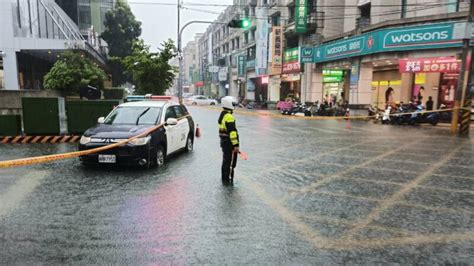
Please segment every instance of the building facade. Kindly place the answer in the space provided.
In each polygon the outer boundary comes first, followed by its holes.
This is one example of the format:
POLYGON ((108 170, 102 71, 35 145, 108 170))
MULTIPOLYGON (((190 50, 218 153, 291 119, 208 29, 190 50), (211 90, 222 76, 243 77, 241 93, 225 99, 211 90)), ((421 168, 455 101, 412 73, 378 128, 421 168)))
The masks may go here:
POLYGON ((410 0, 235 0, 233 6, 227 8, 207 30, 198 41, 199 61, 203 87, 209 87, 207 94, 220 96, 231 95, 252 101, 263 101, 272 104, 289 98, 304 102, 327 101, 336 104, 347 100, 353 107, 365 107, 369 105, 383 106, 388 102, 419 100, 425 101, 431 96, 437 105, 451 106, 459 74, 461 45, 471 26, 465 23, 469 2, 457 0, 430 2, 410 0), (232 19, 250 18, 253 24, 247 29, 229 29, 226 24, 232 19))
POLYGON ((80 50, 100 64, 105 65, 105 61, 100 52, 83 37, 74 21, 52 0, 40 0, 36 1, 22 0, 9 0, 0 2, 0 41, 0 89, 15 90, 42 90, 43 78, 63 51, 70 49, 80 50))
MULTIPOLYGON (((300 60, 305 66, 305 86, 310 92, 303 96, 303 101, 326 101, 334 103, 347 101, 354 107, 364 107, 372 105, 382 108, 387 104, 399 102, 420 101, 424 104, 429 97, 433 99, 436 108, 442 104, 448 107, 453 107, 454 97, 461 66, 460 54, 463 38, 470 38, 470 26, 465 23, 469 3, 458 1, 451 1, 436 3, 420 3, 420 1, 354 1, 345 1, 344 32, 331 36, 323 35, 320 42, 300 47, 301 56, 300 60)), ((329 24, 329 19, 326 15, 325 27, 329 24)))

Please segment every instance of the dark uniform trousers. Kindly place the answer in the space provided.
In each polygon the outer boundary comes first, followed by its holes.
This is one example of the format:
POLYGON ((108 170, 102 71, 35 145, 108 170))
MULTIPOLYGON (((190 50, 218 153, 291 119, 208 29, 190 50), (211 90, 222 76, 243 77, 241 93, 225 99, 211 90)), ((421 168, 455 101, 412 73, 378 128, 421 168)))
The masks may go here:
POLYGON ((234 176, 234 168, 236 167, 238 154, 233 153, 234 148, 230 140, 228 139, 221 139, 221 146, 223 153, 223 159, 221 171, 222 173, 222 180, 225 181, 233 180, 234 176))

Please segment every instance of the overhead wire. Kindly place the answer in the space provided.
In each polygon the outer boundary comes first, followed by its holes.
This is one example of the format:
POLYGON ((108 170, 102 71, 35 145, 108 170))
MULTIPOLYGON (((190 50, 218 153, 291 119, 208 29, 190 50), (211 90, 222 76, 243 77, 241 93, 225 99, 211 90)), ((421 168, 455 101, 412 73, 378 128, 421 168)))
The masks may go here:
MULTIPOLYGON (((431 9, 438 7, 444 6, 446 4, 435 4, 431 5, 426 5, 419 8, 409 9, 404 12, 409 13, 420 11, 431 9)), ((325 16, 320 19, 322 20, 340 20, 346 18, 351 18, 361 16, 358 14, 346 14, 342 16, 335 16, 333 17, 329 16, 325 16)), ((403 12, 398 10, 392 10, 394 11, 375 12, 371 14, 371 17, 377 17, 396 14, 400 14, 403 12)), ((206 13, 213 14, 221 14, 222 12, 211 11, 207 10, 192 8, 187 7, 183 7, 184 9, 188 9, 188 10, 206 13)), ((243 16, 243 17, 251 19, 263 20, 267 20, 269 19, 273 17, 271 16, 264 17, 250 16, 243 16)), ((292 18, 293 17, 285 16, 279 16, 280 19, 287 20, 292 18)))
MULTIPOLYGON (((254 6, 249 4, 233 4, 211 3, 184 2, 180 5, 196 6, 217 7, 229 7, 233 6, 240 7, 254 6)), ((178 6, 178 4, 171 2, 158 2, 160 1, 152 2, 127 1, 128 4, 145 5, 159 5, 178 6)), ((434 2, 416 3, 412 4, 408 3, 403 6, 409 7, 412 6, 421 6, 433 4, 453 5, 457 5, 457 2, 446 1, 442 2, 436 1, 432 1, 434 2)), ((337 5, 331 4, 327 5, 321 4, 323 5, 314 5, 317 7, 342 8, 361 7, 358 5, 337 5)), ((288 4, 290 5, 272 4, 268 4, 263 7, 288 7, 292 6, 295 7, 299 7, 303 5, 288 4)), ((401 7, 401 4, 381 4, 379 5, 371 4, 371 7, 401 7)), ((468 4, 472 1, 466 1, 461 4, 468 4)), ((110 2, 115 2, 111 0, 110 2)))

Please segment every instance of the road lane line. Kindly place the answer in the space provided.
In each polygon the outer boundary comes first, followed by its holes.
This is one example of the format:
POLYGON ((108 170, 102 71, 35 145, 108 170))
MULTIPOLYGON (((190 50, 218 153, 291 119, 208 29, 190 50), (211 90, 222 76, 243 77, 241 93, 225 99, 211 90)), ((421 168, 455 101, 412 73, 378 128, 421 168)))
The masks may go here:
MULTIPOLYGON (((398 152, 420 141, 417 139, 388 152, 379 155, 362 163, 350 166, 343 170, 337 172, 333 174, 327 175, 324 179, 317 181, 310 185, 290 194, 289 196, 294 196, 299 194, 306 193, 313 191, 318 188, 337 179, 343 178, 343 175, 350 172, 354 170, 365 166, 373 162, 380 160, 398 152)), ((423 137, 424 140, 429 137, 423 137)))
POLYGON ((21 202, 31 194, 34 190, 41 182, 41 180, 47 176, 51 171, 39 170, 32 170, 32 172, 23 176, 17 180, 15 184, 8 188, 6 192, 2 192, 0 195, 0 217, 6 216, 19 206, 21 202))
POLYGON ((347 233, 346 238, 351 239, 355 234, 368 225, 373 221, 380 217, 383 212, 389 208, 395 205, 403 199, 403 196, 410 192, 436 171, 438 169, 445 165, 447 162, 453 158, 455 153, 462 149, 462 145, 460 145, 450 152, 439 161, 435 163, 427 170, 423 172, 419 175, 413 180, 409 182, 405 185, 399 190, 390 197, 382 201, 380 205, 372 211, 364 220, 360 222, 356 225, 347 233))

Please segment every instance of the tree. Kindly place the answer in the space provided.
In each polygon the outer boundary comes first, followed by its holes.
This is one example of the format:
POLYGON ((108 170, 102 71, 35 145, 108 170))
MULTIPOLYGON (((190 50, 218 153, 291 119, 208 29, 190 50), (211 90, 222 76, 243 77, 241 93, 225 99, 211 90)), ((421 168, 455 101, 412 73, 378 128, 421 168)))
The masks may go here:
POLYGON ((169 39, 162 44, 162 48, 156 53, 150 52, 150 47, 144 44, 143 39, 134 43, 132 54, 124 58, 123 63, 127 70, 132 76, 137 86, 136 92, 140 94, 150 94, 163 95, 167 89, 171 86, 177 73, 177 69, 169 64, 169 60, 170 60, 177 55, 177 50, 172 40, 169 39))
POLYGON ((124 67, 121 60, 132 53, 132 46, 134 42, 136 42, 141 34, 141 22, 137 21, 128 4, 122 1, 118 1, 115 8, 107 13, 106 18, 104 23, 105 29, 101 36, 107 43, 109 48, 109 65, 112 69, 113 81, 113 86, 118 86, 128 81, 131 81, 131 77, 126 75, 124 67))
POLYGON ((79 52, 67 51, 62 54, 60 58, 53 66, 44 79, 44 86, 48 89, 65 90, 72 93, 78 93, 80 87, 90 85, 103 90, 103 84, 107 77, 104 71, 89 59, 79 52))

